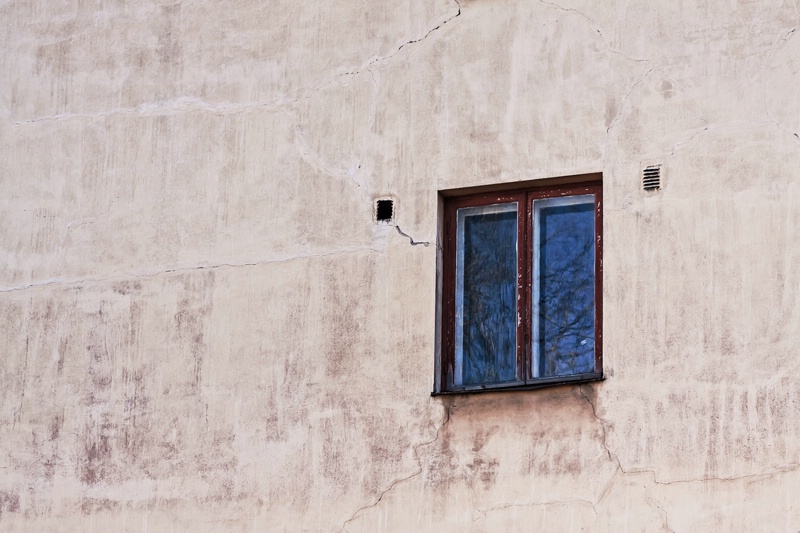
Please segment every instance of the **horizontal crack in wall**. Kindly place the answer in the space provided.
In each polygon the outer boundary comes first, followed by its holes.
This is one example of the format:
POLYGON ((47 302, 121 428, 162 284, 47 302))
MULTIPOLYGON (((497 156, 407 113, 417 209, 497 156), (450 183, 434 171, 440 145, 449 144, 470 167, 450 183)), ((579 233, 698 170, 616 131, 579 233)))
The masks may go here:
POLYGON ((120 273, 102 277, 87 277, 76 279, 49 279, 16 286, 0 287, 0 293, 16 292, 47 287, 61 287, 78 286, 89 283, 102 283, 112 281, 123 281, 152 278, 164 275, 202 270, 212 270, 226 268, 250 267, 288 262, 297 260, 332 256, 342 254, 353 254, 365 252, 379 252, 383 250, 372 247, 343 249, 317 253, 297 254, 281 258, 260 260, 249 262, 225 262, 210 264, 203 264, 186 266, 164 267, 150 271, 120 273))

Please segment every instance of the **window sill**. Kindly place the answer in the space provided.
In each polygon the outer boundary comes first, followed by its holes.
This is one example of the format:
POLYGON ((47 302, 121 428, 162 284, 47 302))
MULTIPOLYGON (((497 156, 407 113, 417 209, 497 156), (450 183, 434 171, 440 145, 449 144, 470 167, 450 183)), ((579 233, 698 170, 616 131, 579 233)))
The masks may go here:
POLYGON ((460 387, 456 387, 445 390, 431 392, 432 396, 460 394, 468 394, 488 392, 503 392, 533 390, 544 388, 567 385, 578 385, 591 382, 595 382, 604 380, 603 374, 599 372, 581 374, 568 376, 559 376, 555 377, 524 381, 508 382, 485 385, 479 385, 460 387))

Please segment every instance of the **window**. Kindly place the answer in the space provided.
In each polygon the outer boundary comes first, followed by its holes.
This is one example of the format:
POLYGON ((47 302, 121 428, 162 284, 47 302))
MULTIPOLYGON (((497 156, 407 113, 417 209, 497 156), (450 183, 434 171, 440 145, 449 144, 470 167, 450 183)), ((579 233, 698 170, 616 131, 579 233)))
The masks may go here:
POLYGON ((527 188, 444 198, 442 301, 442 340, 436 393, 507 389, 526 389, 572 382, 584 382, 602 379, 601 307, 602 259, 602 185, 597 180, 584 183, 527 188))

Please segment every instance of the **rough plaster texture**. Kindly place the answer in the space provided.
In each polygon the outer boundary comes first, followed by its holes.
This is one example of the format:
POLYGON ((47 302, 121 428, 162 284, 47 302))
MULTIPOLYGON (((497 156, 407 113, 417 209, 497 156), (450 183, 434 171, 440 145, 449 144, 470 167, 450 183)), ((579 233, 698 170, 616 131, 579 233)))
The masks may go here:
POLYGON ((797 385, 800 309, 800 9, 796 1, 710 0, 663 2, 476 0, 329 2, 3 0, 0 8, 0 531, 375 531, 797 532, 800 528, 800 392, 797 385), (604 177, 604 343, 606 382, 520 393, 431 398, 436 334, 437 190, 600 171, 604 177), (373 198, 394 196, 399 229, 372 223, 373 198), (664 163, 664 190, 647 194, 640 189, 641 167, 651 162, 664 163))

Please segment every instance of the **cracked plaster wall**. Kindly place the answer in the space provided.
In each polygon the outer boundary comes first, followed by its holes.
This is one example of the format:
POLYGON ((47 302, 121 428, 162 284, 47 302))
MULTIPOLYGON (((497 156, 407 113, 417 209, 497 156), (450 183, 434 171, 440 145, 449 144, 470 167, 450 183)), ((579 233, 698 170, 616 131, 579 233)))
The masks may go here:
POLYGON ((800 392, 796 383, 800 314, 800 42, 796 1, 597 2, 589 1, 454 0, 353 3, 154 1, 51 2, 4 0, 0 6, 0 529, 7 531, 592 531, 799 531, 800 527, 800 392), (437 247, 412 245, 437 241, 437 190, 599 171, 604 174, 604 347, 606 382, 513 394, 432 398, 437 247), (398 227, 372 225, 372 200, 389 194, 396 199, 398 227), (655 195, 639 188, 641 165, 664 162, 665 187, 655 195))

